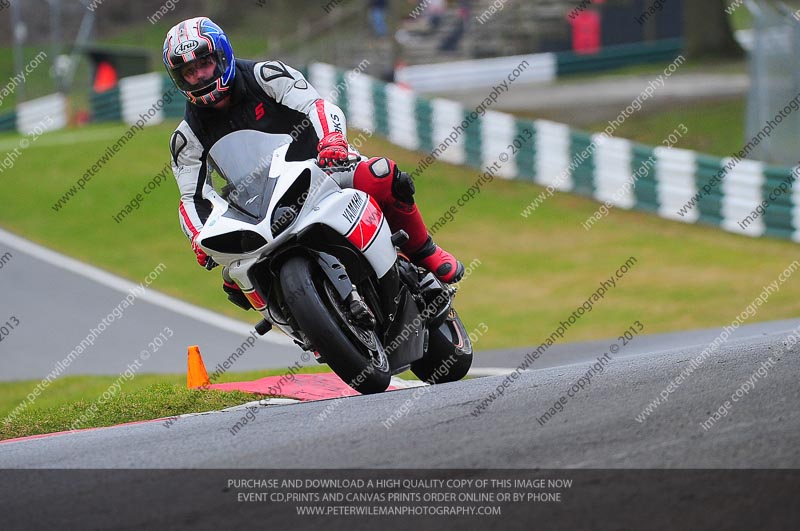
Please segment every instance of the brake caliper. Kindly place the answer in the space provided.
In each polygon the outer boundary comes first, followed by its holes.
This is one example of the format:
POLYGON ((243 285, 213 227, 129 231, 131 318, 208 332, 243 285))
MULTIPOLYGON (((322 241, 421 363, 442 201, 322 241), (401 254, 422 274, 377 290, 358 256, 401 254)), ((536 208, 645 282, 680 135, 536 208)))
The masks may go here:
POLYGON ((376 320, 374 315, 363 299, 362 299, 355 286, 353 288, 348 298, 350 314, 353 319, 352 323, 365 328, 372 329, 376 324, 376 320))

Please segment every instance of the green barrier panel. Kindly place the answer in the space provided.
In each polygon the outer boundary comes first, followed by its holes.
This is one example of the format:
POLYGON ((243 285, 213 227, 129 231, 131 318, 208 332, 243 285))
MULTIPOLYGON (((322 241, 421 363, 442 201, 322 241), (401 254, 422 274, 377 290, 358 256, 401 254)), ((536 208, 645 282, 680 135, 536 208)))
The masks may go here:
MULTIPOLYGON (((766 230, 766 235, 775 235, 776 231, 781 232, 788 231, 790 236, 796 228, 794 225, 792 212, 794 207, 780 204, 769 204, 762 217, 766 230)), ((744 219, 736 221, 745 223, 744 219)))
POLYGON ((767 166, 764 170, 765 183, 762 187, 762 197, 769 202, 763 217, 765 228, 765 235, 782 238, 791 239, 792 234, 796 229, 793 217, 794 204, 792 199, 793 187, 797 185, 796 175, 794 173, 794 168, 785 167, 767 166), (774 190, 784 183, 785 193, 778 188, 777 197, 769 199, 770 194, 776 194, 774 190))
POLYGON ((557 72, 558 77, 569 74, 603 71, 638 64, 653 62, 669 62, 678 57, 684 46, 682 39, 667 39, 659 41, 619 45, 605 47, 595 54, 577 54, 573 52, 561 52, 556 54, 557 72))
POLYGON ((632 176, 635 180, 634 189, 634 193, 635 201, 634 208, 641 209, 652 212, 658 212, 660 204, 656 176, 656 158, 654 148, 637 144, 632 145, 632 153, 631 168, 632 176))
POLYGON ((518 174, 517 178, 528 181, 534 181, 535 175, 536 145, 536 130, 534 122, 523 120, 515 120, 515 127, 516 133, 515 138, 521 144, 516 155, 516 161, 518 170, 518 174))
POLYGON ((777 189, 777 193, 781 195, 774 199, 775 203, 790 205, 792 204, 792 191, 794 187, 799 185, 797 177, 793 172, 795 168, 767 166, 763 171, 765 179, 762 188, 762 194, 764 198, 768 200, 769 195, 777 189), (783 191, 779 188, 782 184, 785 191, 783 191))
POLYGON ((774 237, 777 238, 791 240, 794 230, 786 228, 778 227, 771 227, 767 226, 763 235, 764 236, 774 237))
POLYGON ((792 197, 792 187, 788 184, 785 185, 785 192, 778 188, 776 192, 777 184, 773 186, 768 186, 766 185, 762 187, 762 198, 771 204, 778 204, 786 206, 790 206, 793 204, 792 197), (770 199, 770 194, 772 194, 772 199, 770 199))
POLYGON ((428 99, 417 97, 415 103, 415 112, 417 124, 417 130, 419 141, 419 150, 429 154, 434 149, 433 140, 433 112, 431 103, 428 99))
POLYGON ((11 112, 1 115, 0 116, 0 131, 15 131, 17 128, 17 112, 11 112))
POLYGON ((372 86, 372 90, 374 110, 375 133, 387 137, 389 136, 389 127, 388 118, 389 116, 387 102, 386 83, 375 80, 373 80, 372 86))
POLYGON ((657 213, 659 209, 660 205, 657 198, 658 197, 657 184, 656 182, 645 179, 637 181, 635 188, 636 202, 634 210, 645 211, 652 213, 657 213))
MULTIPOLYGON (((792 232, 797 228, 794 223, 793 214, 794 206, 790 205, 770 203, 764 210, 762 218, 768 235, 772 229, 788 230, 792 232)), ((748 225, 745 220, 746 216, 742 219, 736 221, 748 225)), ((753 215, 748 213, 748 216, 753 215)))
POLYGON ((97 121, 101 122, 110 121, 122 121, 122 109, 120 97, 120 91, 118 87, 101 93, 92 92, 90 96, 90 105, 92 117, 92 121, 97 121))
POLYGON ((164 101, 163 113, 166 118, 183 118, 186 104, 188 103, 183 94, 178 91, 168 77, 164 75, 163 80, 162 89, 165 95, 170 92, 171 97, 169 102, 164 101))
MULTIPOLYGON (((467 127, 463 133, 466 156, 466 164, 475 168, 483 168, 482 138, 483 120, 479 117, 467 127)), ((462 118, 466 120, 471 113, 465 111, 462 118)), ((500 154, 493 155, 496 156, 500 154)))
MULTIPOLYGON (((595 150, 591 150, 591 155, 578 164, 576 166, 572 173, 573 187, 573 192, 577 193, 581 195, 593 197, 595 192, 594 177, 595 170, 594 159, 595 150)), ((587 133, 575 131, 570 131, 570 141, 569 158, 570 164, 574 161, 580 160, 581 155, 592 143, 591 135, 587 133)))
MULTIPOLYGON (((702 196, 697 203, 697 207, 700 213, 699 221, 710 224, 719 226, 723 220, 722 209, 722 181, 712 185, 709 193, 703 192, 702 196)), ((718 174, 723 167, 722 160, 718 158, 700 154, 696 154, 697 172, 695 178, 698 192, 701 192, 704 185, 710 184, 711 180, 718 174)))

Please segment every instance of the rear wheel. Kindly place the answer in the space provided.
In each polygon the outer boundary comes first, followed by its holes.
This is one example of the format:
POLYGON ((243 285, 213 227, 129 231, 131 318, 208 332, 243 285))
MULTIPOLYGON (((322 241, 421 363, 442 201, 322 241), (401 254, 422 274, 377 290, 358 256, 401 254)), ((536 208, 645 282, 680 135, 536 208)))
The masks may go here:
POLYGON ((461 380, 467 373, 471 366, 473 355, 471 341, 455 309, 452 307, 445 320, 435 329, 430 330, 428 349, 422 359, 412 363, 411 370, 421 380, 431 384, 445 383, 461 380))
POLYGON ((389 385, 391 376, 388 360, 384 349, 375 331, 356 324, 349 317, 349 309, 341 301, 330 281, 317 271, 316 267, 306 257, 298 256, 290 259, 281 267, 280 275, 281 283, 288 307, 303 334, 343 381, 362 394, 384 392, 389 385))

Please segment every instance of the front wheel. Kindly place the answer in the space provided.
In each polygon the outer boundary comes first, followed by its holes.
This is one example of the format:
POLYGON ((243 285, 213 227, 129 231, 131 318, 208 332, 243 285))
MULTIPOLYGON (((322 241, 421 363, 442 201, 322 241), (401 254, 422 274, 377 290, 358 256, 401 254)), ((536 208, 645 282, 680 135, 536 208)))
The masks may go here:
POLYGON ((318 272, 312 263, 306 257, 298 256, 290 259, 281 268, 280 279, 286 303, 302 333, 343 381, 362 394, 378 393, 387 390, 391 377, 389 363, 384 349, 374 330, 369 330, 351 322, 346 305, 340 301, 330 281, 318 272))
POLYGON ((473 356, 472 345, 464 326, 455 309, 452 307, 445 320, 435 329, 430 330, 428 349, 422 359, 412 363, 411 370, 419 379, 431 384, 451 382, 461 380, 467 373, 471 366, 473 356))

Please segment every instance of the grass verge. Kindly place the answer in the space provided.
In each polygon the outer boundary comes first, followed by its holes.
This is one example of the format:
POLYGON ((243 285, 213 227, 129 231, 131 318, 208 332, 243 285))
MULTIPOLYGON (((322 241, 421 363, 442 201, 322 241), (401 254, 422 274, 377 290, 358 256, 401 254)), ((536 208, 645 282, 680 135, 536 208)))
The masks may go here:
MULTIPOLYGON (((630 139, 647 145, 656 146, 662 145, 665 138, 676 129, 679 124, 684 124, 688 132, 680 138, 674 147, 688 149, 720 157, 726 157, 741 150, 745 144, 745 123, 746 101, 741 99, 722 101, 697 103, 689 107, 677 107, 670 110, 653 113, 637 113, 627 118, 614 133, 615 137, 630 139)), ((608 126, 607 122, 593 124, 587 128, 591 131, 602 131, 608 126)))
MULTIPOLYGON (((92 428, 226 408, 262 398, 267 396, 238 392, 186 389, 185 375, 165 374, 142 374, 123 384, 123 388, 106 400, 102 400, 103 392, 110 391, 117 376, 68 376, 54 380, 31 406, 9 420, 9 415, 36 385, 39 381, 20 381, 0 383, 0 440, 81 428, 92 428)), ((282 376, 286 374, 286 369, 225 373, 215 383, 253 380, 270 376, 282 376)), ((305 367, 293 373, 310 373, 327 372, 327 367, 305 367)))

